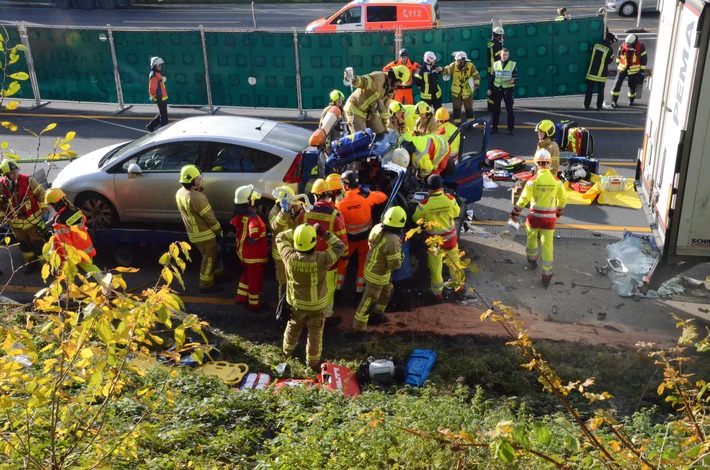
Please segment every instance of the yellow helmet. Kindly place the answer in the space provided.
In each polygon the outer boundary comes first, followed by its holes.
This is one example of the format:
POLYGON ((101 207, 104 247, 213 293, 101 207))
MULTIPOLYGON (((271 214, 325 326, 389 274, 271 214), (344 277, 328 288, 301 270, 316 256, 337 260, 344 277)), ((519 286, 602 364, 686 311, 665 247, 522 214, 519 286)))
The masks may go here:
POLYGON ((406 212, 402 207, 398 206, 393 206, 388 209, 385 213, 383 217, 383 224, 390 227, 397 228, 401 228, 405 225, 407 218, 406 212))
POLYGON ((544 149, 538 149, 534 156, 534 163, 547 162, 551 162, 551 155, 548 150, 544 149))
POLYGON ((535 130, 537 132, 544 132, 548 137, 552 137, 555 133, 555 123, 550 120, 542 120, 536 125, 535 130))
POLYGON ((45 203, 50 204, 55 204, 65 197, 65 193, 61 189, 55 188, 49 188, 45 194, 45 203))
POLYGON ((345 98, 344 94, 341 91, 337 90, 332 90, 329 96, 331 104, 336 104, 334 103, 340 99, 340 100, 344 100, 345 98))
POLYGON ((420 101, 416 106, 416 110, 417 114, 425 114, 423 113, 430 114, 431 112, 431 108, 428 103, 424 102, 425 101, 420 101))
POLYGON ((311 190, 312 193, 317 195, 322 194, 329 191, 330 190, 327 183, 324 179, 320 178, 319 177, 314 183, 311 190))
POLYGON ((301 224, 295 229, 294 234, 294 242, 295 248, 299 251, 304 252, 309 251, 315 247, 317 238, 316 231, 314 227, 308 224, 301 224))
POLYGON ((295 197, 295 191, 289 186, 284 185, 279 187, 275 189, 273 194, 275 198, 279 201, 285 198, 289 199, 290 198, 295 197))
POLYGON ((410 80, 411 76, 411 72, 406 66, 402 65, 398 65, 391 69, 393 72, 396 79, 404 84, 410 80))
POLYGON ((327 176, 325 180, 327 184, 329 191, 336 191, 343 190, 343 186, 341 177, 338 173, 334 173, 327 176))
POLYGON ((435 115, 435 119, 438 121, 448 121, 450 117, 449 113, 445 108, 441 107, 436 111, 435 115))
POLYGON ((180 174, 180 178, 179 183, 193 183, 194 180, 201 175, 200 170, 194 165, 187 165, 182 167, 180 174))
POLYGON ((391 101, 388 106, 390 113, 394 114, 395 113, 399 112, 403 109, 401 103, 396 101, 391 101))
POLYGON ((0 174, 5 175, 9 174, 11 172, 19 169, 18 165, 12 160, 7 158, 4 158, 0 163, 0 174))

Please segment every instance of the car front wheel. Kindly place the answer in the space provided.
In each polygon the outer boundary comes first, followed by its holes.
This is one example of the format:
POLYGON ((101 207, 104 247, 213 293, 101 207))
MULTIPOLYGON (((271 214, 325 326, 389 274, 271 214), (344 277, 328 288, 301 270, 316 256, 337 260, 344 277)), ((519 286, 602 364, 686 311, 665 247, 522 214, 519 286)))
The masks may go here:
POLYGON ((93 193, 88 193, 77 196, 76 205, 84 214, 87 218, 87 224, 89 228, 97 229, 114 227, 118 222, 118 218, 116 210, 109 200, 99 194, 93 193))
POLYGON ((637 7, 635 3, 631 2, 626 2, 621 5, 619 12, 619 15, 625 17, 629 17, 633 16, 637 14, 637 7))

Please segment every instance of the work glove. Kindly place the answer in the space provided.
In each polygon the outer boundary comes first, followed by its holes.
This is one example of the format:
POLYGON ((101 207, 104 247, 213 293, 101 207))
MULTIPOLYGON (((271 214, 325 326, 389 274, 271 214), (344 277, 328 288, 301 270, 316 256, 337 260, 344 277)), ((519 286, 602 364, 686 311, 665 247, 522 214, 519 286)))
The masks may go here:
POLYGON ((514 222, 512 223, 517 223, 517 217, 511 213, 509 217, 509 221, 514 222))
POLYGON ((281 208, 284 212, 288 212, 289 208, 289 203, 287 199, 286 198, 282 198, 279 202, 279 204, 281 208))
POLYGON ((167 80, 165 76, 164 76, 161 78, 163 83, 166 83, 167 80))
POLYGON ((317 222, 314 226, 314 230, 315 229, 318 236, 325 237, 327 232, 327 229, 318 223, 317 222))
POLYGON ((560 220, 559 219, 563 213, 564 209, 565 208, 559 208, 559 206, 556 210, 556 220, 560 220))

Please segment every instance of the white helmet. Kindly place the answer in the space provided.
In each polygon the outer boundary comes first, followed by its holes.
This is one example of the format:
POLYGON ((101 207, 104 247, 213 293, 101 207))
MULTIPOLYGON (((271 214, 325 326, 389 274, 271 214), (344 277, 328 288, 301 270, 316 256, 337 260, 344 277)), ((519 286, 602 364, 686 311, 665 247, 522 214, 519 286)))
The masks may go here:
POLYGON ((261 197, 261 193, 255 190, 253 185, 246 185, 238 188, 235 192, 235 204, 239 204, 252 203, 250 202, 256 200, 261 197))
POLYGON ((494 27, 492 31, 494 35, 503 35, 505 34, 504 29, 500 26, 496 26, 498 27, 494 27))
POLYGON ((534 156, 534 163, 547 162, 551 162, 551 155, 549 151, 545 149, 540 149, 538 150, 537 150, 534 156))
POLYGON ((625 43, 631 45, 637 42, 637 36, 634 34, 629 34, 625 39, 625 43))
POLYGON ((152 68, 158 65, 164 64, 164 60, 162 58, 158 57, 152 57, 150 61, 150 64, 151 68, 152 68))
POLYGON ((463 51, 460 51, 456 52, 454 57, 456 61, 461 60, 467 60, 467 54, 463 51))
POLYGON ((431 51, 426 51, 423 57, 423 61, 427 64, 429 65, 433 65, 437 62, 437 58, 435 53, 431 51))
POLYGON ((410 156, 408 152, 403 148, 398 148, 394 150, 391 162, 405 169, 407 169, 409 165, 410 161, 410 156))

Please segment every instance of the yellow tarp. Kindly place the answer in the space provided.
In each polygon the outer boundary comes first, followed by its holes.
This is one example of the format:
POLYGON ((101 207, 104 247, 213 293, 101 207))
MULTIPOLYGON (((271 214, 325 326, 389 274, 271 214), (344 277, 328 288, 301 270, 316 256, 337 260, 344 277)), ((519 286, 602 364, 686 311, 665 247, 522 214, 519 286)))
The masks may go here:
MULTIPOLYGON (((582 198, 590 203, 596 199, 598 204, 617 206, 638 209, 642 207, 640 199, 637 193, 634 189, 634 180, 627 181, 625 190, 621 191, 608 191, 603 189, 601 183, 601 176, 593 174, 589 180, 595 184, 592 188, 585 193, 581 194, 582 198)), ((614 169, 608 169, 603 176, 616 176, 617 174, 614 169)))

